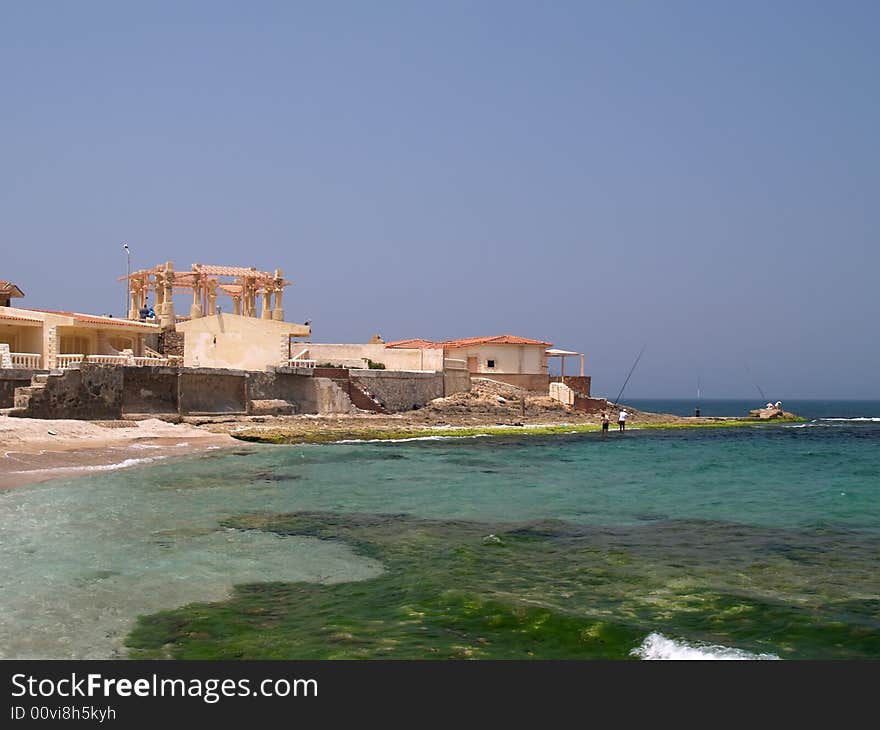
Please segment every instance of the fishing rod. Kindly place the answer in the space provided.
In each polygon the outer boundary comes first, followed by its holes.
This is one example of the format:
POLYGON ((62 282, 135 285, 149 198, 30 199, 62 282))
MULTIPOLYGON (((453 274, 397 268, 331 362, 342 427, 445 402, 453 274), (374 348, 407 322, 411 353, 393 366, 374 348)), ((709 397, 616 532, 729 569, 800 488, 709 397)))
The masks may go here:
POLYGON ((760 387, 752 374, 750 368, 749 370, 748 364, 744 362, 744 366, 748 373, 754 385, 758 391, 761 396, 763 401, 767 402, 766 396, 760 387))
POLYGON ((646 345, 643 345, 624 383, 617 397, 614 402, 615 404, 619 404, 621 398, 626 386, 627 385, 641 358, 644 352, 646 345))

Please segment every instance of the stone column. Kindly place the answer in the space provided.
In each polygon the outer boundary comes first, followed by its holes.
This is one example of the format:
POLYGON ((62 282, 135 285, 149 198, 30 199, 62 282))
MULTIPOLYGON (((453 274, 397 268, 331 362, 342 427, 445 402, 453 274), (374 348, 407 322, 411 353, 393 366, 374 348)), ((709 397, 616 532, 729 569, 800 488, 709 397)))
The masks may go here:
POLYGON ((272 304, 272 292, 267 284, 263 289, 262 307, 261 318, 264 319, 272 319, 272 314, 271 310, 272 304))
POLYGON ((193 284, 193 303, 191 307, 190 315, 191 319, 196 319, 202 317, 201 296, 201 288, 197 279, 193 284))
POLYGON ((248 281, 245 297, 245 316, 254 317, 256 312, 255 303, 255 299, 252 284, 248 281))
POLYGON ((173 291, 174 275, 173 262, 166 262, 165 267, 162 284, 164 288, 164 312, 162 317, 160 323, 163 328, 167 327, 173 329, 175 326, 175 315, 173 301, 173 291))
POLYGON ((164 311, 164 286, 158 276, 155 285, 155 304, 154 311, 156 312, 157 318, 161 318, 164 311))
POLYGON ((217 284, 215 280, 210 280, 208 283, 208 315, 212 316, 216 314, 216 290, 217 284))
POLYGON ((57 327, 48 327, 46 335, 46 345, 45 362, 42 366, 47 369, 53 369, 57 367, 57 357, 60 344, 57 332, 57 327))
POLYGON ((282 306, 283 280, 283 275, 281 269, 275 269, 275 306, 272 313, 272 319, 279 321, 284 321, 284 312, 282 306))
POLYGON ((233 295, 233 310, 234 314, 239 315, 241 314, 241 295, 233 295))

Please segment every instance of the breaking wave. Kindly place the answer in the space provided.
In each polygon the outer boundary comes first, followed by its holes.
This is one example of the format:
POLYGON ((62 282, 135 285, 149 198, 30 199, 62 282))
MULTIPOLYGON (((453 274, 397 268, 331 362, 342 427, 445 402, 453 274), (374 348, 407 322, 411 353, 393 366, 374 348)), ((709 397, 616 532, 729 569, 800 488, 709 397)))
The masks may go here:
POLYGON ((130 467, 138 464, 151 462, 157 460, 167 458, 164 456, 154 456, 156 457, 134 458, 129 458, 117 463, 94 465, 68 466, 62 466, 39 469, 15 471, 10 473, 17 474, 46 473, 88 472, 99 471, 111 471, 130 467))
POLYGON ((776 660, 780 658, 773 654, 755 654, 734 648, 717 645, 699 644, 690 644, 668 638, 658 633, 650 633, 640 646, 632 650, 630 654, 644 660, 776 660))

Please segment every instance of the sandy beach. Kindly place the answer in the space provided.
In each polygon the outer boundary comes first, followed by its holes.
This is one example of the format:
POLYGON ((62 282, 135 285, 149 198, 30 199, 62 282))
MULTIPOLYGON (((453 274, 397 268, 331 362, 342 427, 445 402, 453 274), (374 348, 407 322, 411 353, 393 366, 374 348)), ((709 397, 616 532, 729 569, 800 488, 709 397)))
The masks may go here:
POLYGON ((173 424, 156 419, 136 421, 94 421, 26 419, 1 416, 0 421, 0 489, 95 471, 118 469, 209 449, 233 446, 237 442, 229 436, 209 432, 188 424, 173 424))

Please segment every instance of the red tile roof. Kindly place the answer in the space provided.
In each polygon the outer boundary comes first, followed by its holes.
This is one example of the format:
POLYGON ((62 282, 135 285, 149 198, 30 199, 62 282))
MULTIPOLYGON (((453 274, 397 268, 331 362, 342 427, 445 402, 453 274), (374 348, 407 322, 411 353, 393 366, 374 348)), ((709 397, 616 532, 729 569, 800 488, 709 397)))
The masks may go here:
POLYGON ((424 349, 433 348, 456 349, 486 344, 517 345, 527 345, 549 347, 553 343, 511 335, 510 334, 484 337, 477 337, 449 340, 441 342, 433 342, 419 338, 392 342, 385 345, 390 348, 411 348, 424 349))
POLYGON ((37 318, 25 317, 16 315, 4 314, 6 313, 0 313, 0 319, 31 322, 36 322, 38 323, 43 321, 37 318))
POLYGON ((425 349, 438 348, 442 346, 434 342, 419 338, 411 339, 402 340, 386 343, 386 347, 391 348, 404 348, 425 349))
POLYGON ((450 349, 462 348, 474 345, 491 344, 520 345, 529 345, 550 347, 552 343, 507 334, 495 336, 466 338, 446 341, 442 343, 443 347, 450 349))
POLYGON ((125 319, 117 319, 110 317, 97 316, 71 312, 50 310, 32 309, 27 310, 69 317, 73 318, 80 322, 95 324, 138 327, 149 329, 157 329, 158 326, 153 324, 125 319))

